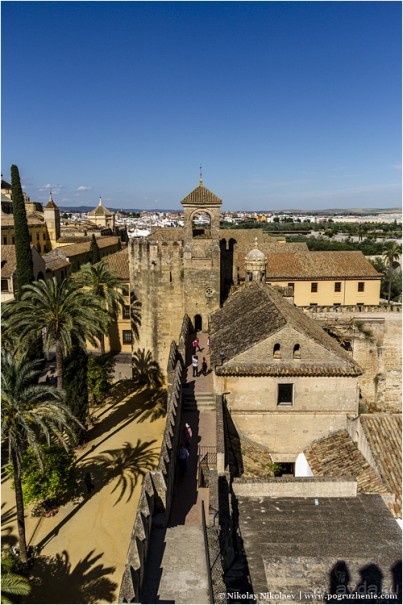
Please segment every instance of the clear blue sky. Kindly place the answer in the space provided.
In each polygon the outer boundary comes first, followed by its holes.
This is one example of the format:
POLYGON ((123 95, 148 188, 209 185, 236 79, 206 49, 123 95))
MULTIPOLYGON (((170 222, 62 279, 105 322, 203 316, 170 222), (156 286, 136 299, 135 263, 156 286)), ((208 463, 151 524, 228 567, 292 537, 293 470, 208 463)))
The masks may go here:
POLYGON ((401 206, 401 3, 391 2, 2 2, 2 174, 8 180, 12 163, 18 164, 25 189, 32 199, 45 201, 50 188, 58 205, 96 205, 99 195, 109 207, 180 208, 180 200, 198 184, 200 162, 206 186, 224 199, 223 209, 260 209, 360 207, 386 207, 401 206))

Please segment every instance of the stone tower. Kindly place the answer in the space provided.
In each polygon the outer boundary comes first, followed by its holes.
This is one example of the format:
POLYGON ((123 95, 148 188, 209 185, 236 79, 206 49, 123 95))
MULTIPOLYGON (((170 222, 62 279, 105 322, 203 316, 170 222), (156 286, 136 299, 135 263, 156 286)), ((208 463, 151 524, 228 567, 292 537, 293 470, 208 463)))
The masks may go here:
POLYGON ((134 349, 149 352, 165 372, 171 342, 179 337, 184 315, 187 314, 197 329, 208 330, 208 314, 219 308, 220 298, 220 262, 219 229, 221 200, 204 186, 201 177, 199 186, 182 200, 184 211, 184 228, 158 228, 148 236, 131 238, 129 246, 130 283, 134 293, 141 303, 141 324, 139 341, 134 344, 134 349))
POLYGON ((208 315, 219 308, 220 304, 220 208, 223 201, 203 185, 202 176, 200 176, 199 186, 182 200, 184 211, 184 240, 183 259, 185 311, 189 316, 197 329, 207 330, 208 322, 208 315))
POLYGON ((46 224, 50 242, 51 250, 55 247, 57 241, 60 237, 60 211, 58 207, 54 202, 51 193, 47 204, 44 208, 44 219, 46 224))
POLYGON ((252 281, 265 282, 266 280, 266 273, 267 259, 265 255, 258 247, 257 238, 255 238, 255 245, 253 249, 246 255, 245 260, 245 281, 248 282, 252 281))

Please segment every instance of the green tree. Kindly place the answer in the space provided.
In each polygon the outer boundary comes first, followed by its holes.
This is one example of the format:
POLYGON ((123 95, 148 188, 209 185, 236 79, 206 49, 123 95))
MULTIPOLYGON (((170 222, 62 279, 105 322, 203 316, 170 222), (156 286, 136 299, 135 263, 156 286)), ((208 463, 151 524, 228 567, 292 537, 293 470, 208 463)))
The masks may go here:
POLYGON ((101 356, 93 356, 88 359, 88 364, 87 381, 89 398, 91 405, 98 405, 102 402, 109 390, 112 384, 114 373, 115 360, 109 355, 103 355, 101 356))
MULTIPOLYGON (((120 309, 125 303, 125 297, 124 295, 127 291, 127 287, 107 266, 103 260, 99 263, 92 266, 88 264, 83 266, 77 278, 79 283, 85 288, 89 289, 105 310, 110 315, 110 321, 116 320, 120 309)), ((105 345, 104 332, 100 331, 99 336, 101 355, 105 355, 105 345)))
POLYGON ((384 249, 382 255, 387 265, 388 269, 388 303, 390 303, 391 297, 392 285, 393 271, 394 269, 393 264, 400 258, 401 252, 401 247, 395 242, 390 242, 384 249))
POLYGON ((89 253, 90 253, 90 262, 92 265, 99 262, 101 259, 100 251, 94 234, 92 236, 89 253))
POLYGON ((24 199, 20 179, 19 171, 16 165, 11 165, 11 172, 12 197, 13 205, 16 261, 17 267, 16 271, 17 289, 17 298, 21 297, 23 286, 34 281, 33 264, 28 226, 24 199))
MULTIPOLYGON (((88 361, 88 356, 85 350, 77 342, 76 338, 73 338, 73 342, 71 350, 64 362, 64 380, 66 395, 66 401, 71 411, 74 415, 83 425, 87 425, 88 415, 88 387, 87 383, 88 361)), ((80 441, 84 434, 83 430, 79 429, 78 435, 80 441)))
POLYGON ((59 503, 63 503, 72 493, 75 483, 76 474, 74 464, 75 457, 73 451, 67 451, 61 446, 56 444, 40 446, 42 463, 41 466, 35 451, 30 446, 21 458, 21 479, 24 501, 26 503, 53 501, 59 503))
POLYGON ((1 603, 8 604, 12 604, 13 602, 11 598, 16 597, 29 596, 31 589, 28 579, 23 576, 12 571, 7 563, 7 558, 2 556, 1 577, 1 603))
POLYGON ((27 563, 27 549, 25 531, 24 504, 21 480, 21 460, 27 447, 31 447, 43 470, 43 453, 40 447, 44 440, 49 444, 51 440, 55 440, 67 448, 69 444, 75 440, 75 427, 79 423, 64 404, 64 392, 46 384, 38 384, 38 379, 40 372, 40 363, 27 360, 24 356, 15 359, 8 353, 3 352, 2 356, 1 431, 2 440, 6 446, 13 471, 13 476, 16 498, 17 523, 20 552, 20 556, 23 563, 27 563))
POLYGON ((86 339, 96 347, 99 335, 105 331, 109 322, 109 317, 99 300, 89 291, 84 291, 68 278, 59 283, 54 278, 46 282, 42 280, 29 285, 24 286, 22 297, 15 305, 9 320, 9 328, 17 332, 22 342, 33 335, 43 334, 44 347, 47 352, 55 345, 56 358, 57 382, 58 389, 63 387, 63 359, 72 350, 74 336, 77 342, 82 348, 86 348, 86 339))

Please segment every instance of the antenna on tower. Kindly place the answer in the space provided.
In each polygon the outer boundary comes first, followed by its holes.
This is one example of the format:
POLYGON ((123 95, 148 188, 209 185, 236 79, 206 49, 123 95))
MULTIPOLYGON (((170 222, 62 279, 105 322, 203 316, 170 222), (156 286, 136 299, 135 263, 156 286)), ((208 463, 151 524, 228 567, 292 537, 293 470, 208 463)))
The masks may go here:
POLYGON ((200 163, 200 173, 199 182, 201 186, 203 183, 202 170, 202 166, 200 163))

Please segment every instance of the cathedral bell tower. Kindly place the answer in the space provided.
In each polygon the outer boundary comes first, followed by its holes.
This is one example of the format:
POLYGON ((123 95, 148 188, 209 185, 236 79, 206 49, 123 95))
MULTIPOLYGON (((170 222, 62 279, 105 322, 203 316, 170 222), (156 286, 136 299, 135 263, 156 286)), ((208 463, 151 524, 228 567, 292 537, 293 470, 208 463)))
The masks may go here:
POLYGON ((185 310, 194 324, 197 330, 207 330, 208 324, 208 315, 220 307, 220 208, 223 201, 203 185, 202 175, 200 175, 199 186, 182 200, 184 211, 184 234, 183 267, 185 310))

